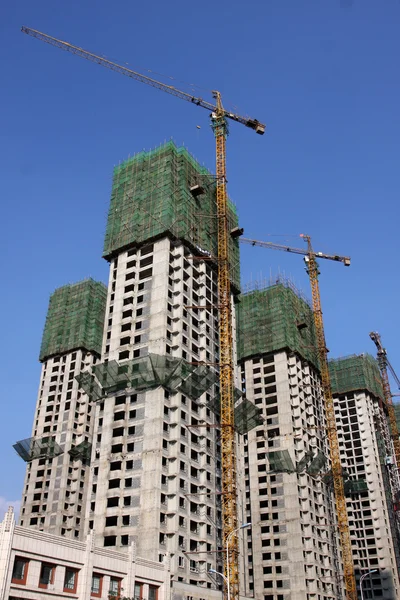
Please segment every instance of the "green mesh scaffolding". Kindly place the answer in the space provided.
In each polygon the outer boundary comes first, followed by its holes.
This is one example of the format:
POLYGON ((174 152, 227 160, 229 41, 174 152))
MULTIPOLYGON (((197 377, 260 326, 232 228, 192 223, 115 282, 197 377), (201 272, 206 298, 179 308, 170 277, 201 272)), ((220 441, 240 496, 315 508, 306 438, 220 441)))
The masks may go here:
POLYGON ((85 440, 76 446, 72 447, 68 452, 73 459, 76 460, 80 459, 84 464, 90 464, 91 458, 92 446, 89 442, 85 440))
POLYGON ((197 399, 219 379, 218 372, 206 365, 195 366, 183 359, 150 353, 148 355, 120 363, 114 360, 92 366, 92 373, 86 372, 79 374, 75 377, 81 387, 89 396, 91 400, 98 400, 106 396, 128 388, 137 391, 147 391, 161 386, 165 389, 172 392, 180 391, 193 399, 197 399))
POLYGON ((198 399, 205 391, 219 380, 219 376, 217 372, 204 365, 201 365, 196 367, 194 371, 189 376, 180 386, 180 391, 194 399, 198 399))
POLYGON ((246 433, 255 427, 261 425, 263 422, 262 412, 259 407, 256 406, 245 398, 243 398, 239 405, 235 407, 234 412, 234 417, 235 429, 238 433, 242 435, 246 433))
POLYGON ((292 460, 288 451, 289 450, 285 450, 275 451, 267 453, 267 457, 269 465, 269 471, 278 473, 282 472, 291 473, 295 472, 295 468, 292 460))
POLYGON ((344 491, 346 496, 349 496, 354 494, 358 494, 363 492, 368 491, 368 487, 367 482, 363 479, 359 479, 357 480, 349 480, 344 483, 344 491))
POLYGON ((25 462, 29 462, 35 459, 42 458, 52 458, 63 453, 62 449, 55 441, 54 437, 43 437, 41 438, 27 438, 27 439, 18 441, 13 447, 19 455, 25 462))
MULTIPOLYGON (((199 249, 217 257, 217 233, 215 177, 197 162, 184 147, 177 147, 171 140, 153 151, 143 151, 114 168, 112 191, 105 238, 103 256, 108 259, 121 249, 134 245, 139 245, 166 234, 186 242, 194 249, 199 249), (190 193, 190 188, 197 185, 204 192, 198 195, 190 193)), ((231 273, 233 284, 238 291, 240 284, 239 251, 238 240, 230 238, 231 273)), ((238 220, 234 204, 228 202, 228 225, 229 231, 238 226, 238 220)))
POLYGON ((296 469, 298 473, 302 472, 308 465, 310 465, 313 459, 313 452, 309 450, 310 451, 306 451, 304 455, 297 464, 296 469))
POLYGON ((99 386, 94 377, 91 373, 86 371, 78 374, 75 378, 78 382, 80 387, 88 396, 90 401, 95 401, 99 400, 104 396, 104 392, 101 386, 99 386))
POLYGON ((363 354, 359 355, 353 355, 341 358, 329 360, 329 369, 331 378, 332 394, 342 394, 354 391, 360 391, 365 390, 369 392, 377 398, 384 398, 383 393, 382 382, 378 365, 376 360, 370 354, 363 354))
POLYGON ((291 282, 279 276, 277 282, 263 289, 257 290, 241 295, 237 313, 238 319, 238 359, 242 360, 250 357, 279 351, 287 349, 297 353, 318 368, 318 363, 312 310, 306 301, 295 288, 291 282))
POLYGON ((88 279, 78 283, 58 288, 51 296, 43 335, 39 360, 43 361, 51 356, 80 348, 100 354, 101 350, 107 292, 106 286, 91 279, 88 279))
POLYGON ((310 476, 315 477, 324 469, 327 461, 325 456, 320 450, 308 466, 307 465, 306 471, 310 476))

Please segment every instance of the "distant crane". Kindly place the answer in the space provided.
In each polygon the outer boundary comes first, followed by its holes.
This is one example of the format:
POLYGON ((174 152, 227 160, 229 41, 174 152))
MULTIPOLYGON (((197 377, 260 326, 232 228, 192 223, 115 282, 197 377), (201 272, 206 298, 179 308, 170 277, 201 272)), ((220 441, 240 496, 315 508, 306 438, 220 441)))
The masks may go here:
POLYGON ((239 596, 238 544, 237 536, 233 534, 237 528, 236 449, 234 423, 234 372, 229 255, 229 236, 227 212, 226 173, 226 138, 228 134, 228 119, 241 123, 261 135, 265 132, 266 126, 257 120, 244 117, 228 111, 223 108, 220 91, 213 91, 214 104, 153 79, 73 45, 27 27, 22 27, 22 32, 49 44, 153 87, 203 108, 211 112, 211 122, 216 142, 216 188, 218 243, 218 285, 219 299, 218 303, 220 344, 220 360, 221 442, 223 539, 224 547, 228 544, 228 551, 225 560, 225 575, 228 579, 228 588, 232 600, 237 600, 239 596))
MULTIPOLYGON (((347 600, 357 600, 357 594, 351 543, 344 488, 343 473, 340 458, 340 454, 330 377, 328 365, 327 354, 318 278, 319 272, 317 258, 326 259, 341 262, 346 266, 350 266, 350 258, 337 255, 330 255, 313 251, 310 235, 301 235, 307 245, 307 249, 294 248, 283 245, 240 237, 240 242, 252 245, 304 255, 311 286, 313 312, 322 385, 324 397, 327 426, 334 490, 336 502, 338 521, 338 527, 340 535, 343 563, 344 578, 347 600)), ((234 230, 233 235, 239 237, 242 230, 238 230, 237 234, 234 230)))
POLYGON ((394 450, 397 469, 400 469, 400 443, 399 434, 392 397, 388 374, 388 370, 390 371, 399 389, 400 389, 400 380, 388 359, 386 349, 382 346, 380 333, 376 332, 370 332, 369 336, 374 343, 377 349, 377 359, 381 375, 383 386, 384 397, 387 407, 390 425, 392 441, 394 450))

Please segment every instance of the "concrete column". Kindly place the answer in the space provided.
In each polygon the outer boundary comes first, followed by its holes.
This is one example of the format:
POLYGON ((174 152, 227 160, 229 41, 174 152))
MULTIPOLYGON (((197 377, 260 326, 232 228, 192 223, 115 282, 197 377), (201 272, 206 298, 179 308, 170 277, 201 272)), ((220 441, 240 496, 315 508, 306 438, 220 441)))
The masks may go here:
POLYGON ((86 537, 86 545, 84 563, 79 576, 77 592, 79 600, 85 600, 90 597, 93 566, 94 537, 93 532, 89 532, 91 533, 86 537))
POLYGON ((132 542, 129 548, 128 557, 129 555, 129 562, 128 571, 126 579, 126 584, 123 595, 129 598, 134 598, 134 587, 136 575, 136 546, 135 542, 132 542))
POLYGON ((12 507, 9 507, 7 512, 0 526, 0 598, 8 598, 9 590, 13 566, 10 561, 13 537, 15 525, 14 512, 12 507))

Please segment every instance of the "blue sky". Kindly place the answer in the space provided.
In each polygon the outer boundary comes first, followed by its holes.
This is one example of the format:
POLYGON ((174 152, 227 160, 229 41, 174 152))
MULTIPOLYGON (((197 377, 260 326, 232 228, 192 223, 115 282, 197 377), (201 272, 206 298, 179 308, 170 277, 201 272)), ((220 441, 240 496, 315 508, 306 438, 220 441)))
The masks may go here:
MULTIPOLYGON (((186 145, 199 160, 214 171, 214 143, 207 112, 21 34, 20 27, 26 25, 115 60, 211 100, 209 89, 220 89, 226 107, 267 123, 267 134, 262 137, 233 122, 228 143, 228 187, 247 237, 301 246, 300 232, 311 234, 316 250, 351 255, 351 269, 326 261, 321 266, 321 287, 327 339, 332 357, 375 350, 368 336, 370 329, 380 330, 394 368, 400 373, 398 298, 398 218, 400 135, 400 86, 398 73, 400 9, 398 0, 278 0, 187 3, 182 0, 143 2, 88 0, 67 3, 57 0, 19 1, 3 5, 0 27, 1 62, 0 163, 0 189, 2 200, 2 343, 2 413, 0 439, 0 508, 10 500, 20 500, 25 466, 11 447, 15 441, 30 436, 40 370, 38 355, 49 295, 58 286, 90 276, 107 281, 107 264, 101 257, 113 166, 139 150, 153 148, 169 138, 186 145)), ((309 296, 309 287, 301 257, 267 250, 242 247, 242 282, 259 280, 279 272, 288 274, 309 296)))

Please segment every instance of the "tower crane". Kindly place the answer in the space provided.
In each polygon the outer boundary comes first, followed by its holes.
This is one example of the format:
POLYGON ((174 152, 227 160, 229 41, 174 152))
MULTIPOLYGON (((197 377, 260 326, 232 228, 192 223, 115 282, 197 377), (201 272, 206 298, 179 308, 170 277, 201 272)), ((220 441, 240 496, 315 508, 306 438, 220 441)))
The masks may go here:
POLYGON ((224 559, 225 563, 224 568, 232 600, 237 600, 239 595, 238 542, 234 533, 237 529, 236 447, 234 424, 234 371, 231 302, 231 292, 229 268, 229 250, 228 245, 229 237, 227 211, 226 172, 226 138, 228 134, 228 119, 241 123, 261 135, 264 134, 266 126, 257 120, 241 116, 224 109, 219 91, 213 91, 214 104, 170 86, 73 45, 27 27, 22 27, 22 32, 49 44, 153 87, 203 108, 211 112, 211 123, 214 133, 216 145, 216 190, 218 257, 218 272, 220 355, 219 367, 220 373, 221 433, 222 494, 223 542, 228 551, 224 559))
POLYGON ((383 385, 384 399, 387 407, 390 425, 392 441, 394 450, 397 469, 400 469, 400 443, 399 434, 389 381, 388 370, 390 371, 399 389, 400 389, 400 380, 388 359, 386 349, 382 346, 380 333, 376 332, 370 332, 369 336, 374 343, 377 349, 377 359, 381 375, 383 385))
POLYGON ((322 386, 324 396, 328 438, 338 522, 338 527, 340 536, 343 562, 343 571, 346 594, 346 600, 357 600, 357 593, 347 511, 342 468, 340 458, 340 452, 334 410, 334 405, 327 356, 328 351, 326 345, 318 278, 319 272, 317 260, 319 258, 341 262, 346 266, 350 266, 350 258, 337 255, 330 255, 313 251, 310 235, 301 235, 307 245, 307 249, 294 248, 283 245, 240 237, 242 243, 304 255, 311 286, 313 313, 317 344, 322 386))

